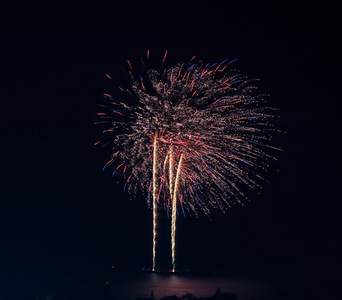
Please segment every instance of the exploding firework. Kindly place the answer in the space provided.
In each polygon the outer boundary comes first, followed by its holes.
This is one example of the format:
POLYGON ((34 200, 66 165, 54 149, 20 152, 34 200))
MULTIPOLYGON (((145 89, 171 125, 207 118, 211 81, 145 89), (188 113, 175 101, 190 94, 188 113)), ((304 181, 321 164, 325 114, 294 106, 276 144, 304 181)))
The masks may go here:
MULTIPOLYGON (((236 203, 243 204, 246 198, 242 190, 246 186, 250 189, 258 188, 263 172, 267 169, 269 160, 273 158, 267 151, 273 130, 269 120, 273 116, 272 109, 264 105, 264 98, 260 95, 256 95, 254 82, 230 67, 235 60, 226 59, 221 62, 206 64, 194 61, 195 57, 186 63, 179 63, 170 68, 165 67, 166 51, 159 70, 148 68, 143 61, 135 70, 128 59, 126 69, 127 81, 122 85, 114 84, 112 91, 104 94, 108 101, 98 114, 101 119, 99 123, 109 124, 100 142, 111 141, 114 145, 112 157, 105 166, 112 165, 113 175, 120 173, 125 177, 124 190, 135 193, 140 189, 146 192, 149 204, 153 211, 153 269, 155 268, 156 230, 157 211, 163 208, 171 218, 172 266, 175 271, 175 238, 177 213, 185 214, 187 210, 197 214, 200 210, 209 215, 211 208, 224 211, 236 203)), ((108 79, 114 81, 111 76, 107 74, 108 79)))

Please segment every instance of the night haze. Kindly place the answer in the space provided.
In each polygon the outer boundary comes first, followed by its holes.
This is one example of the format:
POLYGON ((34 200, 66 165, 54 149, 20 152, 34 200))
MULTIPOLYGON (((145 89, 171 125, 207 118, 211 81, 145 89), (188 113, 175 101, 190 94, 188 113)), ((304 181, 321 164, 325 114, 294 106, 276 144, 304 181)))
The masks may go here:
MULTIPOLYGON (((337 295, 341 260, 341 205, 339 193, 340 172, 339 163, 340 152, 339 115, 341 107, 339 84, 341 65, 339 55, 342 49, 335 39, 340 25, 334 7, 293 3, 252 2, 188 1, 184 3, 133 3, 85 5, 76 9, 61 5, 50 12, 50 7, 8 7, 8 15, 1 30, 0 87, 2 101, 0 219, 0 299, 49 299, 86 299, 98 294, 105 300, 109 292, 113 299, 148 297, 154 286, 154 297, 190 292, 197 297, 213 295, 218 286, 224 292, 236 293, 239 299, 335 299, 337 295), (93 147, 101 132, 96 126, 98 107, 108 84, 105 74, 120 78, 122 65, 127 69, 127 59, 138 61, 149 49, 151 62, 157 67, 168 49, 167 63, 170 68, 179 61, 188 61, 195 55, 197 59, 210 63, 237 58, 234 67, 250 78, 260 78, 258 93, 270 94, 266 103, 278 109, 275 124, 283 133, 274 137, 272 144, 283 149, 271 153, 278 159, 271 162, 262 189, 244 190, 250 201, 243 206, 236 205, 225 213, 212 210, 210 218, 202 214, 177 218, 177 265, 184 270, 192 270, 191 276, 169 277, 164 274, 149 274, 142 272, 142 268, 152 268, 152 212, 147 205, 147 193, 139 192, 134 196, 123 191, 125 180, 101 169, 111 156, 111 147, 93 147), (198 288, 190 279, 198 278, 198 288)), ((170 267, 170 221, 162 212, 158 242, 159 264, 166 269, 170 267)))

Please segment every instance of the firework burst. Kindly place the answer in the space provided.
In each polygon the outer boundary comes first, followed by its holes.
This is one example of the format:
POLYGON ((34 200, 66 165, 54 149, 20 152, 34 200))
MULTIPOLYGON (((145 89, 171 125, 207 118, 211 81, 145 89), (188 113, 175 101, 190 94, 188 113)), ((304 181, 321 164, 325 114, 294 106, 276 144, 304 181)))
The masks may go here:
MULTIPOLYGON (((172 250, 172 265, 175 270, 175 242, 176 218, 178 211, 185 215, 186 211, 210 213, 211 207, 224 211, 236 203, 243 203, 246 199, 241 187, 252 189, 259 187, 263 172, 267 169, 269 160, 273 158, 267 152, 273 129, 269 120, 273 116, 272 109, 265 106, 263 97, 256 94, 255 79, 251 80, 230 68, 234 60, 225 59, 221 62, 209 64, 194 61, 194 57, 187 63, 180 63, 170 68, 165 67, 166 51, 159 71, 147 68, 143 61, 134 73, 131 61, 127 61, 126 74, 129 80, 122 86, 114 84, 113 91, 104 95, 109 101, 98 114, 101 119, 99 123, 105 123, 109 126, 103 133, 103 138, 98 143, 108 140, 114 143, 113 154, 105 166, 112 165, 113 175, 120 173, 124 175, 125 181, 124 189, 135 194, 139 188, 148 194, 148 202, 153 209, 153 269, 155 265, 156 221, 158 207, 164 207, 167 213, 171 212, 172 250)), ((111 75, 106 76, 112 81, 111 75)))

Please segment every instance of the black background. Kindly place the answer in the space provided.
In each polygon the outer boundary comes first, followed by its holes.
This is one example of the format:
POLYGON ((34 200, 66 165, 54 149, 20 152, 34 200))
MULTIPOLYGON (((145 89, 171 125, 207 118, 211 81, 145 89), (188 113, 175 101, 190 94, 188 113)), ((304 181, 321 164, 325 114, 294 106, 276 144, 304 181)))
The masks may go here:
POLYGON ((216 62, 226 58, 239 59, 235 66, 248 76, 261 78, 261 90, 267 92, 271 106, 279 108, 277 126, 286 133, 274 139, 283 151, 275 154, 279 159, 271 165, 268 184, 260 191, 249 192, 250 203, 231 209, 225 216, 214 212, 210 220, 206 217, 179 219, 178 243, 179 263, 185 266, 254 275, 279 273, 290 278, 299 272, 308 278, 308 286, 320 281, 325 293, 335 292, 341 253, 340 141, 339 120, 341 108, 340 85, 341 64, 337 8, 328 3, 269 2, 237 1, 192 1, 176 2, 146 1, 126 3, 84 3, 72 6, 68 3, 20 4, 5 7, 2 20, 0 70, 1 108, 0 249, 0 275, 5 283, 0 293, 27 283, 27 277, 41 276, 50 277, 67 272, 82 274, 110 269, 112 265, 119 269, 132 269, 151 264, 151 211, 147 210, 146 195, 141 194, 132 200, 107 172, 102 173, 102 167, 108 161, 111 148, 100 149, 93 146, 101 132, 95 126, 97 107, 107 82, 104 74, 119 75, 118 69, 129 59, 135 60, 145 56, 148 48, 152 60, 159 62, 167 49, 169 65, 190 59, 193 55, 206 62, 216 62))

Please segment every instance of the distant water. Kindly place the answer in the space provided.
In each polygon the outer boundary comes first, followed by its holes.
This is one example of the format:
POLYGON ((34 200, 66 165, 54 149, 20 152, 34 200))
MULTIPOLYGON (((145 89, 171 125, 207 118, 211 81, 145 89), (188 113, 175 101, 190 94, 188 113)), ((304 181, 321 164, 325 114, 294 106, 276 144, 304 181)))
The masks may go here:
POLYGON ((286 273, 283 269, 278 273, 269 273, 265 276, 211 275, 192 276, 188 275, 164 274, 137 272, 113 269, 105 271, 83 270, 72 272, 45 270, 24 270, 20 271, 14 270, 0 273, 0 300, 24 300, 41 299, 45 300, 57 298, 62 299, 82 300, 87 299, 107 299, 110 293, 113 300, 135 300, 139 297, 150 297, 152 291, 156 299, 173 295, 180 297, 189 292, 197 297, 212 296, 219 287, 222 293, 235 293, 239 300, 261 300, 284 299, 298 300, 307 299, 339 299, 331 296, 336 294, 336 284, 337 278, 324 274, 325 276, 317 276, 308 272, 299 272, 294 270, 286 273))
POLYGON ((153 290, 154 297, 158 299, 167 296, 175 295, 180 297, 188 293, 190 293, 197 297, 210 296, 214 295, 215 291, 220 288, 222 292, 235 293, 240 300, 249 300, 252 298, 255 300, 268 299, 272 299, 276 292, 274 288, 266 279, 254 278, 229 278, 210 276, 167 275, 151 273, 145 274, 138 274, 127 276, 123 275, 122 277, 117 276, 108 283, 114 299, 129 300, 134 300, 140 297, 150 297, 153 290))

